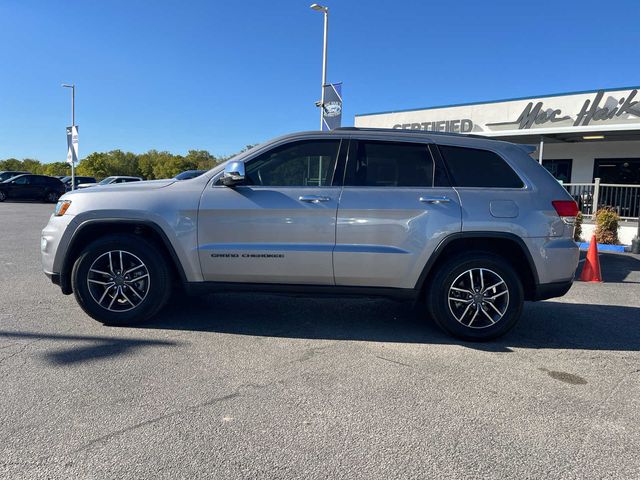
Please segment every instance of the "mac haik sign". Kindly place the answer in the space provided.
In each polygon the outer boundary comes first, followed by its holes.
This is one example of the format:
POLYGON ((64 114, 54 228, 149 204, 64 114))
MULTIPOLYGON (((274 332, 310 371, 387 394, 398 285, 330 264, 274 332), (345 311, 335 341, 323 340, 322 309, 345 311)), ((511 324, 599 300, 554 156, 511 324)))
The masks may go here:
POLYGON ((355 127, 375 127, 440 131, 444 132, 475 133, 492 136, 520 135, 570 132, 574 131, 623 130, 640 129, 640 88, 605 90, 501 101, 429 108, 423 109, 360 115, 355 117, 355 127))

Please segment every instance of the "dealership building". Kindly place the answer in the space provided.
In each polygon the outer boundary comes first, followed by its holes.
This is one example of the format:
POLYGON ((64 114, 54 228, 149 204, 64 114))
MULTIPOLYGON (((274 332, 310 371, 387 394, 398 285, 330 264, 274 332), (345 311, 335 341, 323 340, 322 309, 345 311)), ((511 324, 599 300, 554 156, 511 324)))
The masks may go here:
POLYGON ((617 89, 587 91, 494 101, 432 107, 355 115, 355 127, 377 127, 401 129, 413 129, 476 134, 517 143, 537 145, 538 149, 532 154, 558 179, 565 183, 594 183, 597 177, 604 184, 640 185, 640 97, 637 86, 617 89))

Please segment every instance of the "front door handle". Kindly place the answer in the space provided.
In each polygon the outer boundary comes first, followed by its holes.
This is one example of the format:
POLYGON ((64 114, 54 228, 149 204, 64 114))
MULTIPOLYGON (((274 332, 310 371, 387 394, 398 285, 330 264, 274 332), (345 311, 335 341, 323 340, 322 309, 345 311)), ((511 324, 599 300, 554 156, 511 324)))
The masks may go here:
POLYGON ((313 203, 326 202, 331 200, 330 197, 317 195, 304 195, 299 197, 299 201, 310 203, 313 203))
POLYGON ((449 197, 443 196, 438 197, 434 196, 435 197, 420 197, 419 200, 420 202, 425 203, 433 204, 448 203, 451 201, 449 197))

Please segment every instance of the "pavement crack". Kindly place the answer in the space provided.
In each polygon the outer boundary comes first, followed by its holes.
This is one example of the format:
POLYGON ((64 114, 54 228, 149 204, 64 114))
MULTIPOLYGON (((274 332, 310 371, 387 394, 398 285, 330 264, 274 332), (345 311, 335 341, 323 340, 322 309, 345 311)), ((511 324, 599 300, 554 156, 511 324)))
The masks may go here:
POLYGON ((35 341, 26 343, 26 344, 21 345, 17 351, 0 359, 0 365, 1 365, 8 360, 22 353, 26 350, 26 348, 32 344, 37 342, 38 340, 35 341))
POLYGON ((398 361, 386 358, 381 356, 375 355, 376 358, 392 363, 406 367, 410 368, 414 368, 411 365, 398 361))
MULTIPOLYGON (((89 449, 94 445, 104 443, 112 439, 153 424, 163 420, 187 413, 193 412, 201 408, 209 406, 235 398, 240 396, 240 393, 236 392, 220 397, 216 397, 201 403, 191 406, 149 419, 121 429, 117 430, 96 438, 81 446, 68 452, 67 455, 72 455, 83 451, 89 449)), ((45 460, 50 457, 45 457, 38 460, 45 460)))

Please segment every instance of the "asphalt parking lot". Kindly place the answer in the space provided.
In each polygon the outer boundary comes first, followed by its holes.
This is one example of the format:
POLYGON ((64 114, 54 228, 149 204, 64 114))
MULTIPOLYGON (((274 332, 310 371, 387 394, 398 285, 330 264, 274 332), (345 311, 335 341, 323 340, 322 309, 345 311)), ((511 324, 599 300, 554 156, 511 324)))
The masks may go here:
POLYGON ((605 284, 576 283, 565 298, 527 304, 520 324, 507 337, 489 344, 462 343, 445 335, 406 304, 374 299, 309 299, 246 294, 215 294, 203 299, 174 301, 157 319, 141 328, 107 328, 92 320, 40 272, 39 237, 53 206, 33 203, 0 203, 0 386, 0 478, 435 478, 640 478, 640 255, 601 254, 605 284))

